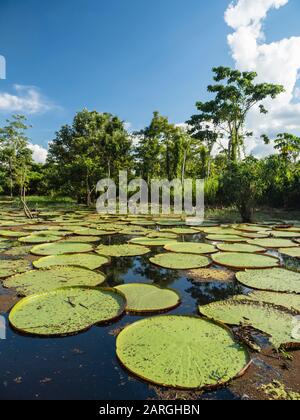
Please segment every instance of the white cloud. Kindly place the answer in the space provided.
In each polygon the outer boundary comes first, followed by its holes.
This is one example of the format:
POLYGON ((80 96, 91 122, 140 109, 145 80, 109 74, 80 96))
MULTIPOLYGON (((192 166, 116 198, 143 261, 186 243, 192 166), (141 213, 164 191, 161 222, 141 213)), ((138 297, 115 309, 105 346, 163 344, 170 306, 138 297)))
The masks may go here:
POLYGON ((269 110, 269 114, 265 116, 261 115, 257 109, 253 110, 248 120, 248 128, 255 132, 256 138, 249 141, 248 150, 263 155, 270 153, 273 148, 262 146, 259 138, 261 134, 275 135, 280 132, 285 131, 300 133, 300 91, 297 85, 300 67, 300 37, 285 38, 276 42, 266 43, 263 28, 263 24, 270 9, 278 9, 287 4, 289 0, 240 0, 230 4, 225 13, 225 21, 234 31, 228 38, 228 43, 237 68, 243 71, 255 71, 259 74, 257 81, 281 84, 285 87, 286 92, 273 101, 266 101, 266 105, 269 110))
POLYGON ((29 147, 32 150, 33 154, 33 159, 36 163, 40 163, 44 164, 46 161, 48 152, 47 149, 46 149, 39 145, 35 144, 30 144, 29 147))
POLYGON ((27 114, 33 114, 42 113, 50 110, 56 107, 41 95, 40 91, 36 87, 30 86, 14 85, 13 90, 15 91, 12 93, 4 92, 0 92, 0 112, 21 112, 27 114))

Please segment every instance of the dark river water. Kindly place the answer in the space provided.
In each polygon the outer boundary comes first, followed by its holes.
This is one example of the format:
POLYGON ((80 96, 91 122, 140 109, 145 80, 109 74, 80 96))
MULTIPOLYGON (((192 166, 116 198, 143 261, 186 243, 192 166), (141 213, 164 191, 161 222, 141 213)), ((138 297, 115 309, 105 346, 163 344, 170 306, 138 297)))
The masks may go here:
MULTIPOLYGON (((154 388, 148 384, 131 376, 119 365, 115 352, 116 330, 128 324, 138 320, 143 317, 125 315, 118 322, 104 326, 95 326, 86 332, 75 336, 60 338, 43 339, 20 335, 8 327, 6 340, 0 340, 0 399, 67 399, 78 400, 82 399, 93 400, 124 400, 156 398, 156 393, 154 388)), ((168 313, 175 314, 198 314, 198 306, 226 298, 232 295, 241 293, 245 291, 239 284, 216 282, 202 283, 196 282, 189 278, 182 272, 161 269, 149 264, 149 254, 143 257, 112 259, 111 264, 101 269, 107 274, 107 285, 113 286, 125 283, 139 282, 154 283, 163 287, 175 288, 181 294, 182 302, 180 307, 168 313)), ((234 399, 229 389, 224 389, 206 395, 207 398, 220 399, 234 399)), ((130 238, 117 236, 113 238, 108 238, 101 243, 123 243, 130 238)), ((181 239, 188 241, 200 241, 200 234, 193 237, 186 237, 181 239)), ((154 247, 152 254, 163 251, 154 247)))

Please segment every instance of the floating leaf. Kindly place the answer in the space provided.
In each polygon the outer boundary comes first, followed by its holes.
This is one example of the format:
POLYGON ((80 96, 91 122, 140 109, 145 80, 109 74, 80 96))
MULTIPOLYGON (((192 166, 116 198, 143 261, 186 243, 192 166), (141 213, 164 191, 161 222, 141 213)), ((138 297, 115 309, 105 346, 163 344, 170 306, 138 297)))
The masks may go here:
POLYGON ((217 247, 220 251, 227 252, 247 253, 262 253, 266 251, 267 250, 263 248, 258 246, 246 244, 236 243, 231 244, 227 243, 223 244, 221 244, 217 245, 217 247))
POLYGON ((255 289, 270 291, 284 292, 293 293, 300 293, 300 273, 296 273, 291 271, 280 268, 272 268, 274 269, 262 270, 247 270, 244 272, 240 272, 235 275, 238 281, 248 287, 255 289))
POLYGON ((121 245, 101 245, 97 247, 96 252, 102 255, 113 257, 132 257, 137 256, 144 255, 152 251, 148 248, 144 246, 127 244, 123 244, 121 245))
POLYGON ((164 268, 171 269, 182 270, 200 268, 206 267, 211 264, 211 260, 207 257, 199 255, 193 254, 167 253, 163 253, 149 259, 154 264, 164 268))
POLYGON ((22 273, 31 269, 31 265, 28 261, 19 259, 20 260, 0 260, 0 278, 3 278, 8 277, 17 273, 22 273))
POLYGON ((119 317, 125 309, 126 301, 123 295, 119 292, 113 289, 92 288, 84 287, 72 287, 59 289, 45 293, 30 296, 23 299, 14 306, 9 315, 9 321, 15 329, 21 332, 33 335, 50 336, 68 335, 77 333, 85 330, 96 324, 111 321, 119 317))
POLYGON ((163 229, 162 232, 166 232, 173 233, 177 235, 192 235, 199 234, 199 231, 192 228, 172 228, 168 229, 163 229))
POLYGON ((218 251, 217 250, 216 247, 212 245, 204 243, 196 243, 177 242, 173 243, 169 243, 164 247, 167 251, 179 253, 198 254, 210 254, 218 251))
POLYGON ((72 254, 70 255, 65 255, 51 256, 43 257, 33 262, 34 267, 39 269, 42 268, 49 268, 55 266, 76 266, 86 268, 92 270, 96 269, 111 261, 106 257, 94 254, 72 254))
POLYGON ((256 254, 242 253, 220 252, 222 253, 213 254, 212 257, 213 261, 218 264, 227 267, 236 269, 267 268, 276 267, 279 263, 279 259, 269 256, 256 254))
POLYGON ((126 310, 130 312, 146 313, 156 312, 160 312, 166 310, 172 309, 179 305, 180 301, 180 297, 176 291, 169 289, 163 289, 157 286, 153 285, 137 283, 133 283, 129 284, 120 285, 115 288, 120 291, 125 295, 127 302, 126 310))
POLYGON ((300 247, 295 247, 293 248, 280 248, 279 251, 282 254, 295 258, 300 258, 300 247))
POLYGON ((82 243, 64 242, 55 242, 57 243, 45 244, 39 245, 32 248, 31 251, 32 254, 40 256, 59 255, 67 254, 84 253, 92 251, 93 249, 91 245, 82 243))
POLYGON ((249 365, 249 356, 246 349, 235 341, 229 330, 212 322, 197 317, 179 316, 158 316, 139 321, 126 327, 117 337, 117 355, 122 364, 132 373, 141 378, 155 384, 163 386, 184 389, 197 389, 216 386, 226 383, 232 379, 241 375, 249 365))
POLYGON ((292 335, 294 315, 284 310, 276 307, 271 304, 257 302, 246 300, 242 301, 242 300, 231 299, 231 300, 216 302, 199 308, 202 315, 214 320, 231 325, 250 326, 270 336, 270 342, 277 348, 284 346, 290 347, 300 345, 300 340, 293 339, 292 335))
POLYGON ((27 256, 30 252, 31 248, 31 246, 16 246, 4 251, 4 253, 6 256, 15 257, 23 257, 27 256))
POLYGON ((0 236, 1 236, 9 238, 19 238, 23 236, 26 236, 26 233, 22 232, 15 231, 9 230, 0 230, 0 236))
POLYGON ((119 232, 115 231, 108 231, 104 230, 94 229, 84 228, 86 229, 75 230, 75 232, 73 232, 77 235, 84 236, 98 236, 113 235, 119 232))
POLYGON ((260 291, 257 290, 252 292, 246 296, 240 296, 237 298, 244 300, 245 298, 248 299, 260 302, 270 303, 275 305, 284 307, 292 311, 296 310, 296 311, 300 312, 300 295, 295 294, 260 291))
POLYGON ((64 287, 83 286, 89 286, 91 287, 98 286, 105 281, 105 276, 101 273, 96 273, 87 269, 75 267, 59 267, 46 270, 34 270, 11 277, 3 282, 4 287, 16 289, 17 293, 22 296, 26 296, 34 294, 46 292, 64 287))
POLYGON ((211 234, 206 237, 207 240, 217 242, 221 242, 219 241, 226 242, 230 242, 228 243, 234 242, 232 243, 239 242, 246 242, 247 240, 247 239, 240 236, 230 235, 223 235, 211 234))
POLYGON ((273 237, 278 238, 298 238, 300 237, 300 233, 298 232, 299 233, 288 231, 272 231, 271 234, 273 237))
POLYGON ((272 249, 293 247, 295 246, 295 243, 290 240, 274 238, 267 238, 265 239, 258 239, 248 240, 247 242, 248 244, 260 246, 268 249, 272 249))
POLYGON ((142 237, 140 238, 135 238, 130 240, 129 243, 134 244, 142 245, 147 246, 155 246, 162 247, 168 244, 171 240, 167 238, 154 238, 142 237))
POLYGON ((27 244, 40 244, 47 243, 56 242, 62 239, 62 236, 57 236, 49 233, 47 234, 34 234, 24 237, 18 239, 19 242, 27 244))

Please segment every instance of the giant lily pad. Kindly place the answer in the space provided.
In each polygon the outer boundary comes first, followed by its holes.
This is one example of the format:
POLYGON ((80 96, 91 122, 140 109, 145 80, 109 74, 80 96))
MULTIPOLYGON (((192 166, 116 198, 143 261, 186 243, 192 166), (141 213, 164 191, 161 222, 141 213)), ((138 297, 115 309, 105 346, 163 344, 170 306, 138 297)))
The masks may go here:
POLYGON ((113 231, 103 230, 90 228, 84 228, 86 229, 82 229, 74 231, 75 234, 81 236, 100 236, 113 235, 119 232, 115 231, 113 231))
POLYGON ((248 240, 247 242, 248 244, 260 246, 269 249, 274 249, 287 247, 286 248, 294 247, 296 245, 293 241, 285 239, 271 238, 268 238, 264 239, 258 239, 248 240))
POLYGON ((247 253, 261 253, 266 251, 267 250, 263 248, 258 246, 246 244, 236 243, 231 244, 229 243, 223 243, 225 244, 221 244, 217 245, 217 247, 220 251, 227 252, 247 253))
POLYGON ((270 342, 277 348, 284 346, 286 347, 300 345, 300 340, 294 339, 292 331, 293 327, 294 315, 282 309, 278 308, 271 304, 270 304, 246 300, 230 299, 232 300, 216 302, 199 308, 202 315, 214 320, 222 322, 231 325, 250 326, 270 336, 270 342))
POLYGON ((31 269, 31 265, 28 261, 19 259, 20 260, 0 260, 0 278, 4 278, 18 273, 22 273, 31 269))
POLYGON ((271 234, 273 237, 278 238, 298 238, 300 237, 300 233, 288 231, 272 231, 271 234))
POLYGON ((32 248, 31 251, 32 254, 41 256, 58 255, 68 254, 83 253, 89 252, 93 250, 93 248, 91 245, 82 243, 64 242, 55 242, 57 243, 45 244, 39 245, 32 248))
POLYGON ((6 237, 9 238, 19 238, 23 236, 25 236, 27 235, 23 232, 14 231, 10 230, 0 230, 0 236, 6 237))
POLYGON ((191 228, 185 227, 187 228, 177 228, 163 229, 162 232, 166 232, 173 233, 177 235, 192 235, 199 234, 199 231, 192 228, 191 228))
POLYGON ((236 277, 239 282, 250 288, 268 291, 272 291, 294 293, 300 293, 300 273, 296 273, 291 271, 280 268, 272 268, 274 269, 262 270, 251 270, 237 273, 236 277))
POLYGON ((153 246, 162 247, 166 245, 172 241, 173 240, 171 240, 167 238, 154 238, 142 237, 140 238, 135 238, 130 240, 129 243, 131 244, 135 244, 153 247, 153 246))
POLYGON ((48 234, 32 234, 28 236, 23 237, 18 239, 19 242, 26 244, 39 244, 55 242, 60 240, 61 238, 62 240, 62 236, 59 236, 53 235, 50 233, 46 233, 48 234))
POLYGON ((117 337, 117 355, 122 364, 131 372, 137 376, 152 383, 163 386, 184 389, 197 389, 216 386, 226 383, 232 379, 241 375, 246 369, 249 364, 249 356, 246 349, 235 341, 229 330, 212 322, 197 317, 179 316, 159 316, 139 321, 126 327, 117 337))
POLYGON ((208 257, 194 254, 177 253, 169 252, 170 253, 165 253, 157 255, 154 257, 150 258, 150 261, 157 266, 162 267, 168 269, 182 270, 191 269, 201 268, 209 266, 211 264, 211 260, 208 257))
POLYGON ((32 246, 16 246, 2 252, 7 256, 14 257, 22 257, 26 256, 30 253, 31 247, 32 246))
POLYGON ((16 289, 18 294, 22 296, 26 296, 34 294, 46 292, 64 287, 83 286, 89 286, 91 287, 98 286, 105 281, 105 276, 100 273, 96 273, 87 269, 76 267, 59 267, 46 270, 34 270, 11 277, 3 282, 4 287, 16 289))
POLYGON ((10 313, 9 318, 10 322, 15 329, 21 332, 33 335, 50 336, 68 335, 77 333, 85 330, 96 324, 110 321, 120 316, 125 309, 126 301, 123 295, 119 292, 113 289, 108 289, 81 287, 74 287, 70 288, 64 288, 40 294, 33 295, 25 298, 16 304, 10 313))
POLYGON ((66 242, 81 243, 94 243, 100 241, 100 237, 92 236, 72 236, 60 242, 64 243, 66 242))
POLYGON ((130 257, 144 255, 150 252, 151 250, 145 246, 129 244, 124 244, 120 245, 101 245, 97 247, 96 252, 102 255, 113 257, 130 257))
POLYGON ((256 254, 243 253, 221 252, 222 253, 213 254, 212 257, 213 261, 218 264, 227 267, 237 269, 266 268, 277 267, 280 261, 276 258, 264 255, 256 254))
POLYGON ((293 248, 280 248, 279 251, 282 254, 295 258, 300 258, 300 247, 295 247, 293 248))
MULTIPOLYGON (((275 305, 284 307, 292 311, 296 311, 300 312, 300 295, 295 294, 260 291, 256 290, 249 294, 246 298, 250 300, 254 300, 254 301, 270 303, 275 305)), ((245 296, 240 296, 239 299, 245 299, 245 296)))
POLYGON ((106 257, 94 254, 71 254, 69 255, 59 255, 43 257, 33 262, 34 268, 49 268, 55 266, 76 266, 86 268, 92 270, 96 269, 109 262, 110 260, 106 257))
POLYGON ((163 289, 154 285, 135 283, 130 284, 126 284, 115 287, 124 294, 126 298, 127 302, 126 310, 130 312, 146 313, 159 312, 175 308, 180 302, 180 297, 175 290, 167 289, 163 289))
POLYGON ((207 240, 215 242, 229 242, 227 243, 246 242, 247 240, 247 239, 240 236, 234 235, 223 235, 211 234, 206 237, 207 240))
POLYGON ((217 250, 214 245, 212 245, 204 243, 190 243, 180 242, 176 242, 174 243, 170 243, 168 244, 164 247, 167 251, 179 253, 200 254, 210 254, 218 251, 217 250))

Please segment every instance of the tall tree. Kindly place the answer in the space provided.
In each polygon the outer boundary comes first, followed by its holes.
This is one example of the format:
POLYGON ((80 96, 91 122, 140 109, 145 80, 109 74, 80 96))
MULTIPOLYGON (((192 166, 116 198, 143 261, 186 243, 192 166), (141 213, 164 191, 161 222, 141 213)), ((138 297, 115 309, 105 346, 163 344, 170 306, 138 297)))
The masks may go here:
POLYGON ((284 92, 283 86, 266 83, 254 83, 258 73, 252 72, 242 72, 225 67, 218 67, 213 69, 215 84, 208 86, 208 92, 215 95, 214 99, 207 102, 197 102, 196 107, 200 113, 192 116, 188 123, 191 128, 191 134, 196 138, 206 143, 209 148, 214 143, 224 138, 228 139, 228 149, 227 147, 228 159, 232 162, 236 162, 242 155, 246 138, 253 135, 245 129, 247 116, 250 110, 256 106, 258 106, 261 113, 265 114, 268 112, 263 103, 265 99, 270 98, 275 99, 280 93, 284 92))
POLYGON ((18 185, 21 198, 25 198, 30 168, 33 162, 32 159, 32 152, 29 147, 29 140, 26 134, 27 129, 31 127, 27 125, 26 117, 21 115, 13 115, 11 120, 7 120, 7 125, 0 129, 0 160, 2 168, 8 179, 10 194, 13 198, 14 188, 18 185))
POLYGON ((85 196, 86 205, 91 205, 97 182, 102 178, 107 177, 111 177, 117 179, 119 169, 129 169, 131 164, 131 139, 126 130, 123 122, 113 115, 106 113, 101 114, 95 111, 91 112, 85 109, 75 115, 72 126, 65 125, 56 133, 56 137, 50 145, 47 164, 52 166, 64 189, 76 195, 79 202, 85 196))

